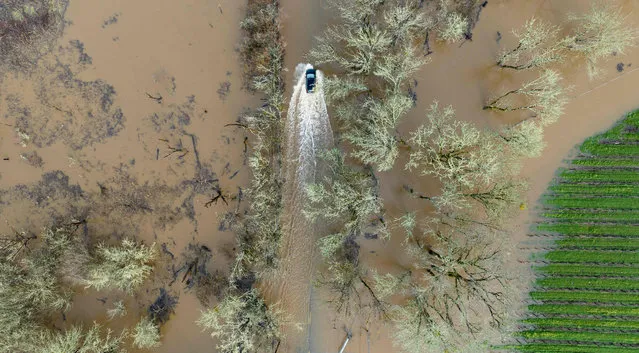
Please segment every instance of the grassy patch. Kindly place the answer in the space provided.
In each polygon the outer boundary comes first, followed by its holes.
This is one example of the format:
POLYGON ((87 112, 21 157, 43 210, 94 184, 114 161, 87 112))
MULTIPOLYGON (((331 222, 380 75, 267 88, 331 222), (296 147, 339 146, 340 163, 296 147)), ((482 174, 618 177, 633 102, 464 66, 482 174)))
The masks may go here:
POLYGON ((560 264, 554 263, 546 266, 535 268, 536 272, 543 274, 557 276, 590 276, 594 277, 598 276, 621 277, 632 277, 639 276, 639 267, 621 266, 603 266, 599 265, 567 264, 560 264))
POLYGON ((639 252, 607 251, 575 250, 576 251, 568 250, 557 250, 549 253, 544 256, 545 260, 554 262, 573 263, 600 263, 623 264, 635 264, 639 263, 639 252))
POLYGON ((594 250, 592 249, 613 250, 639 250, 639 238, 611 238, 589 237, 571 237, 559 240, 555 244, 560 248, 568 248, 587 249, 594 250))
POLYGON ((635 348, 614 346, 603 345, 591 346, 582 345, 566 344, 538 343, 515 347, 510 347, 518 350, 522 352, 547 353, 636 353, 637 349, 635 348))
POLYGON ((607 292, 585 291, 572 291, 551 290, 547 291, 535 291, 530 293, 531 298, 535 300, 555 302, 574 302, 597 303, 609 303, 630 304, 639 303, 639 293, 627 292, 607 292))
POLYGON ((604 182, 608 183, 619 182, 639 182, 639 174, 636 170, 618 169, 610 169, 599 168, 595 169, 590 169, 568 170, 563 171, 560 175, 561 178, 567 181, 574 182, 604 182))
POLYGON ((564 221, 569 222, 573 221, 578 222, 609 222, 613 221, 618 222, 639 222, 639 212, 630 210, 582 210, 560 209, 549 211, 541 213, 541 217, 552 219, 556 221, 564 221))
POLYGON ((634 210, 639 209, 639 199, 621 197, 599 198, 594 197, 582 198, 578 198, 563 196, 556 197, 552 196, 545 199, 544 202, 547 205, 566 208, 598 209, 632 209, 634 210))
POLYGON ((522 320, 530 329, 518 333, 524 344, 507 348, 523 352, 620 353, 639 352, 639 283, 639 232, 639 169, 639 111, 631 114, 607 132, 587 139, 581 146, 582 157, 572 162, 573 169, 561 171, 555 184, 549 187, 548 194, 542 201, 547 208, 540 215, 549 221, 536 225, 536 232, 561 236, 555 243, 556 248, 545 254, 533 254, 532 260, 544 260, 547 264, 534 268, 538 276, 535 290, 530 293, 530 298, 538 303, 528 306, 532 317, 522 320))
POLYGON ((521 332, 521 336, 528 339, 539 340, 565 341, 588 342, 618 344, 635 344, 639 343, 639 335, 632 333, 606 332, 580 332, 558 331, 533 330, 521 332))
POLYGON ((572 164, 578 166, 603 167, 639 167, 639 160, 632 158, 587 158, 585 159, 577 159, 572 161, 572 164))
POLYGON ((632 291, 639 290, 639 281, 632 279, 606 278, 594 278, 572 277, 550 277, 537 280, 537 285, 549 289, 573 289, 604 290, 627 291, 632 291))
POLYGON ((639 330, 639 321, 629 320, 611 320, 609 319, 605 320, 585 319, 565 318, 532 318, 524 320, 524 323, 544 328, 562 328, 566 327, 573 328, 579 328, 590 329, 594 328, 599 329, 603 328, 617 330, 639 330))
POLYGON ((603 184, 599 185, 585 184, 558 184, 550 187, 549 190, 556 194, 573 195, 571 194, 584 195, 595 195, 616 196, 639 195, 639 184, 603 184))
MULTIPOLYGON (((576 224, 556 223, 554 224, 540 224, 536 227, 538 231, 546 233, 558 233, 564 235, 604 235, 630 237, 639 236, 639 227, 632 225, 624 225, 626 224, 619 225, 615 224, 611 225, 587 224, 576 224)), ((636 202, 639 204, 639 198, 636 202)))
POLYGON ((634 317, 639 316, 639 307, 619 306, 597 306, 589 305, 567 304, 542 304, 540 305, 530 305, 528 308, 531 312, 541 314, 552 314, 575 315, 591 315, 604 317, 609 316, 613 317, 624 316, 634 317))

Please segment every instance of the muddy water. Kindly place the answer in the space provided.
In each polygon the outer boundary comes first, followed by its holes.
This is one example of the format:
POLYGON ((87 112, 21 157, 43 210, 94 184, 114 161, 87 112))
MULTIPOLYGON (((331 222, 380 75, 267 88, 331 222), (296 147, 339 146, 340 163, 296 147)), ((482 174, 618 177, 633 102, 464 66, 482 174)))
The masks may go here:
MULTIPOLYGON (((233 0, 139 1, 72 0, 66 18, 71 23, 58 43, 61 48, 43 61, 33 76, 7 74, 0 87, 0 186, 3 190, 0 208, 0 225, 5 232, 13 228, 34 232, 54 220, 69 222, 75 217, 83 217, 88 231, 105 241, 132 235, 148 243, 166 244, 167 253, 163 254, 160 266, 180 268, 188 243, 204 244, 213 252, 209 270, 226 269, 234 236, 220 227, 221 216, 236 209, 239 187, 244 188, 248 180, 245 158, 244 132, 224 125, 235 121, 245 107, 257 105, 257 99, 241 91, 240 66, 235 47, 239 39, 239 22, 244 14, 244 4, 233 0), (220 201, 205 207, 206 202, 217 195, 217 189, 222 191, 228 203, 220 201), (101 109, 102 98, 111 103, 106 111, 101 109), (16 127, 21 127, 26 135, 16 133, 16 127), (14 188, 18 184, 26 184, 24 188, 14 188), (114 92, 106 94, 110 85, 114 92)), ((215 352, 214 341, 194 323, 203 308, 192 291, 185 291, 181 273, 178 280, 170 286, 170 278, 156 278, 128 305, 129 317, 107 324, 116 329, 136 321, 163 287, 179 299, 175 313, 162 328, 163 345, 154 352, 215 352)), ((105 319, 104 313, 122 293, 89 293, 77 299, 77 304, 67 316, 67 323, 105 319)))
MULTIPOLYGON (((179 265, 188 243, 200 243, 213 250, 211 268, 225 269, 233 235, 220 230, 220 217, 236 208, 238 188, 247 184, 248 174, 244 162, 244 132, 222 126, 235 120, 245 106, 256 106, 256 99, 240 91, 240 68, 235 50, 244 3, 231 0, 135 1, 73 0, 66 16, 71 22, 59 44, 63 48, 33 77, 7 75, 0 86, 0 179, 1 196, 0 225, 5 232, 13 228, 35 232, 52 220, 84 216, 88 230, 105 239, 134 235, 147 242, 165 243, 175 259, 165 254, 162 266, 179 265), (97 121, 87 118, 102 107, 98 102, 107 85, 113 86, 112 102, 97 121), (216 195, 218 186, 230 202, 204 205, 216 195), (142 207, 134 213, 122 205, 132 198, 142 207), (62 86, 54 78, 61 74, 76 85, 62 86), (103 185, 113 197, 101 195, 103 185), (89 95, 77 87, 92 87, 89 95), (69 42, 74 40, 84 43, 82 48, 69 42), (144 212, 145 207, 162 212, 144 212), (19 126, 27 136, 15 132, 19 126)), ((432 60, 418 75, 417 105, 399 131, 406 133, 423 122, 425 110, 433 99, 455 106, 459 118, 493 126, 518 119, 512 115, 488 113, 479 108, 490 95, 516 84, 526 76, 496 69, 493 64, 498 51, 511 43, 508 32, 533 15, 558 23, 569 11, 578 12, 586 8, 590 2, 575 0, 491 1, 482 13, 472 41, 460 45, 435 45, 432 60), (503 38, 497 43, 497 31, 501 32, 503 38)), ((547 147, 542 158, 526 161, 522 172, 530 181, 530 211, 523 212, 513 237, 523 241, 535 203, 560 164, 583 139, 612 125, 622 114, 639 106, 634 90, 639 83, 639 72, 630 71, 639 63, 639 49, 607 60, 605 76, 589 82, 584 68, 561 68, 574 91, 563 118, 546 130, 547 147), (635 64, 619 74, 615 69, 616 63, 635 64)), ((154 352, 215 352, 213 340, 193 323, 202 307, 192 291, 184 291, 180 279, 170 287, 165 279, 158 278, 129 305, 130 319, 109 324, 115 328, 136 320, 157 295, 161 286, 180 298, 174 316, 162 327, 163 345, 154 352)), ((314 301, 313 338, 317 352, 336 352, 349 329, 354 335, 345 352, 394 352, 386 325, 336 321, 329 308, 320 300, 314 301)), ((313 39, 332 18, 321 0, 282 0, 283 34, 287 44, 287 82, 293 82, 294 67, 313 44, 313 39)), ((395 217, 407 210, 428 211, 430 207, 405 195, 401 186, 409 183, 424 192, 436 192, 437 186, 403 171, 400 159, 395 171, 379 175, 389 218, 395 217)), ((388 244, 370 240, 363 241, 364 261, 385 271, 403 258, 398 235, 388 244)), ((103 294, 90 293, 83 296, 68 317, 68 322, 104 317, 103 294)), ((639 9, 633 1, 622 1, 629 22, 639 26, 639 9)), ((107 308, 118 294, 108 293, 107 308)))

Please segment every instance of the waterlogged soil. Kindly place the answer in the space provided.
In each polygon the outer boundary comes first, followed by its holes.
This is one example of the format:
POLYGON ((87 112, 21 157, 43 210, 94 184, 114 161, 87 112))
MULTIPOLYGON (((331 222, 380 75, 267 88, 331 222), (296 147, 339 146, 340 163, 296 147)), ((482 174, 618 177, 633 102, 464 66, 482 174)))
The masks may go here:
MULTIPOLYGON (((4 72, 0 81, 0 228, 5 234, 17 231, 36 233, 49 224, 71 224, 96 241, 112 241, 131 236, 147 243, 157 243, 162 254, 159 266, 163 268, 135 298, 125 299, 129 315, 106 324, 115 329, 131 325, 150 309, 170 315, 162 329, 162 345, 153 352, 215 352, 215 341, 194 323, 206 302, 215 302, 215 294, 223 284, 196 276, 187 269, 198 265, 215 279, 223 276, 233 255, 233 234, 228 230, 227 213, 243 209, 242 191, 248 183, 246 131, 223 125, 234 122, 246 107, 258 106, 260 100, 241 90, 240 67, 236 50, 245 3, 231 0, 153 0, 126 1, 71 0, 66 16, 68 23, 53 52, 44 56, 31 73, 4 72)), ((482 104, 493 94, 512 87, 529 76, 497 69, 493 61, 499 51, 512 45, 510 30, 534 15, 558 24, 570 13, 586 10, 588 2, 578 0, 488 1, 470 41, 453 45, 432 44, 431 62, 416 75, 416 106, 399 129, 404 135, 424 121, 426 107, 435 99, 455 107, 459 117, 487 127, 517 121, 518 116, 481 111, 482 104)), ((609 127, 625 113, 639 106, 634 90, 639 84, 639 49, 616 55, 603 63, 606 73, 594 80, 588 80, 584 66, 576 62, 559 68, 572 88, 564 117, 546 130, 547 147, 542 157, 525 161, 522 172, 530 181, 528 209, 521 212, 512 237, 524 243, 536 202, 559 166, 583 139, 609 127)), ((318 289, 311 306, 310 334, 311 352, 337 352, 348 331, 354 335, 344 352, 393 352, 388 325, 366 325, 356 320, 337 320, 325 302, 326 293, 318 289)), ((334 21, 334 15, 317 0, 281 0, 283 19, 282 33, 287 45, 287 96, 291 96, 294 69, 327 23, 334 21)), ((405 194, 403 185, 410 185, 424 193, 437 192, 437 185, 430 180, 404 172, 405 157, 401 157, 394 171, 379 174, 388 219, 414 209, 424 216, 431 207, 405 194)), ((123 293, 87 293, 77 298, 74 307, 59 324, 106 319, 106 312, 123 293)), ((374 239, 361 240, 362 260, 384 272, 403 260, 400 234, 387 243, 374 239)), ((639 26, 639 6, 631 1, 620 1, 628 22, 639 26)), ((527 257, 524 247, 512 257, 513 264, 527 257)), ((306 298, 302 293, 290 293, 289 298, 306 298)))

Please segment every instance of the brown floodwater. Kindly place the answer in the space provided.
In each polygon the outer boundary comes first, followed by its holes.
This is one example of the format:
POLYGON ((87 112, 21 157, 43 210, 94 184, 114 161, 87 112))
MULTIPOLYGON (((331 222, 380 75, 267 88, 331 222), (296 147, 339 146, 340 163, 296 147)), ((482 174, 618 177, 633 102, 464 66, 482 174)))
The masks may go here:
MULTIPOLYGON (((244 131, 223 125, 235 121, 245 108, 258 106, 258 99, 241 90, 241 69, 236 50, 245 3, 232 0, 152 0, 126 1, 72 0, 66 16, 69 23, 56 51, 44 59, 33 75, 5 74, 0 87, 0 228, 7 233, 13 228, 33 232, 55 220, 72 221, 72 217, 85 218, 87 230, 100 239, 134 236, 149 243, 165 244, 175 259, 164 253, 161 266, 178 266, 189 243, 205 245, 212 250, 211 270, 226 270, 233 244, 233 234, 220 226, 221 217, 236 209, 238 189, 247 187, 249 177, 245 162, 244 131), (204 206, 216 195, 220 189, 229 201, 204 206), (123 207, 134 200, 138 208, 123 207)), ((417 104, 399 130, 405 134, 423 122, 428 105, 434 100, 453 105, 459 117, 487 127, 515 121, 518 116, 481 111, 481 106, 488 97, 521 81, 528 76, 496 69, 493 62, 499 50, 513 43, 509 31, 534 15, 558 24, 568 13, 584 11, 590 2, 577 0, 489 1, 474 31, 473 41, 449 45, 434 44, 430 62, 417 75, 417 104)), ((639 72, 632 71, 639 62, 638 48, 601 63, 607 72, 595 80, 588 80, 583 64, 559 67, 572 88, 570 101, 561 120, 546 129, 547 148, 541 158, 526 160, 521 173, 530 180, 529 210, 522 212, 512 234, 517 241, 523 241, 536 207, 535 203, 558 168, 584 138, 608 128, 626 112, 639 107, 634 88, 639 85, 639 72), (627 64, 623 73, 615 70, 618 63, 627 64)), ((162 328, 162 346, 153 352, 215 352, 215 341, 194 323, 204 308, 179 278, 174 284, 159 274, 136 298, 128 300, 129 317, 108 324, 115 329, 135 322, 163 288, 179 298, 175 313, 162 328)), ((312 352, 337 352, 348 330, 354 335, 345 352, 393 352, 388 325, 364 324, 356 320, 337 320, 325 301, 321 288, 312 304, 311 341, 312 352)), ((283 36, 286 41, 287 91, 292 92, 293 72, 326 24, 335 19, 322 0, 282 0, 283 36)), ((403 171, 404 156, 393 171, 379 175, 388 218, 394 218, 409 210, 418 210, 423 216, 431 206, 409 197, 402 188, 406 183, 425 193, 436 192, 438 186, 430 180, 403 171)), ((386 244, 379 240, 362 240, 363 262, 389 272, 403 259, 399 234, 386 244)), ((121 293, 89 293, 78 297, 66 323, 105 319, 105 311, 121 293)), ((634 1, 621 1, 629 23, 639 26, 639 9, 634 1)), ((513 255, 513 261, 524 259, 526 252, 513 255)))
MULTIPOLYGON (((87 228, 99 238, 134 236, 148 243, 166 244, 175 259, 165 254, 159 266, 179 266, 188 243, 206 245, 213 253, 209 271, 226 269, 233 244, 233 234, 220 228, 222 216, 236 209, 238 188, 246 188, 248 177, 245 156, 244 131, 223 125, 236 121, 245 107, 257 106, 259 100, 241 90, 241 70, 236 49, 240 36, 239 23, 243 16, 245 4, 234 0, 136 1, 72 0, 65 17, 70 23, 58 43, 61 48, 45 58, 33 76, 6 74, 0 90, 0 164, 0 187, 4 190, 0 207, 0 225, 5 232, 12 228, 35 232, 56 218, 71 223, 70 217, 85 217, 87 228), (218 186, 230 204, 222 202, 205 207, 206 202, 217 195, 218 186), (113 103, 106 111, 100 112, 103 98, 113 103), (41 160, 20 158, 35 151, 41 160), (122 207, 131 200, 136 201, 137 209, 122 207), (109 84, 116 93, 102 96, 109 84), (83 44, 83 50, 69 43, 76 40, 83 44), (27 191, 14 187, 25 183, 27 191), (103 186, 109 196, 100 194, 103 186)), ((129 317, 108 324, 115 329, 135 322, 157 296, 160 286, 179 298, 175 313, 161 329, 163 345, 154 352, 214 352, 215 341, 194 323, 203 308, 192 291, 186 291, 180 277, 172 286, 166 278, 155 279, 132 300, 127 300, 129 317)), ((87 293, 77 298, 66 322, 105 320, 105 311, 122 293, 87 293), (105 304, 97 300, 107 298, 105 304)))

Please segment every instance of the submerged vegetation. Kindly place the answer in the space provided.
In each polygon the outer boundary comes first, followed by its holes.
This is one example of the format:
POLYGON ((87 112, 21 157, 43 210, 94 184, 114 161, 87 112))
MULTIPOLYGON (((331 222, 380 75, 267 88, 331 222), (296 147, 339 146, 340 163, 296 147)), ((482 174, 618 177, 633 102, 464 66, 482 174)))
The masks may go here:
MULTIPOLYGON (((477 352, 504 338, 512 322, 508 311, 514 298, 511 279, 504 265, 508 252, 506 233, 501 224, 520 203, 525 183, 517 178, 519 159, 540 152, 543 145, 539 135, 524 132, 528 125, 501 131, 485 130, 457 120, 452 106, 441 108, 436 101, 427 114, 428 123, 404 138, 397 130, 401 120, 415 104, 410 93, 414 73, 427 62, 422 44, 432 32, 445 41, 469 39, 470 35, 463 35, 463 16, 452 3, 442 2, 443 7, 423 6, 413 1, 361 2, 354 0, 333 2, 343 22, 328 29, 309 56, 315 62, 332 65, 337 74, 328 77, 325 88, 327 101, 334 111, 343 143, 351 147, 350 153, 360 164, 347 163, 339 150, 325 153, 329 171, 324 181, 307 186, 307 194, 310 201, 305 212, 309 219, 327 221, 341 227, 339 232, 324 236, 318 244, 326 265, 318 281, 333 293, 330 302, 341 315, 361 317, 367 325, 375 319, 393 322, 395 328, 393 336, 396 345, 406 352, 435 351, 477 352), (444 186, 439 194, 427 195, 406 187, 411 193, 435 206, 436 214, 416 219, 416 212, 410 212, 396 220, 388 221, 384 213, 375 172, 391 170, 401 151, 409 149, 406 170, 438 178, 444 186), (373 234, 386 240, 398 228, 404 228, 407 234, 403 245, 410 264, 396 262, 394 272, 381 274, 363 264, 358 242, 364 234, 373 234)), ((474 5, 478 12, 483 4, 478 2, 474 5)))
POLYGON ((55 48, 57 39, 61 36, 65 24, 64 17, 69 0, 5 0, 0 6, 0 56, 0 70, 4 71, 10 69, 27 72, 34 69, 40 57, 55 48))
POLYGON ((254 134, 252 146, 254 154, 248 159, 252 175, 249 193, 250 205, 247 213, 236 214, 233 228, 237 235, 237 249, 229 280, 229 286, 224 292, 221 301, 213 308, 203 312, 198 322, 203 328, 212 331, 212 336, 218 339, 217 349, 224 352, 261 352, 272 348, 281 338, 280 329, 281 313, 269 307, 264 301, 259 290, 253 287, 256 280, 272 272, 278 267, 282 229, 280 219, 282 209, 281 142, 283 131, 284 88, 283 77, 284 46, 280 36, 279 4, 277 0, 249 0, 247 8, 247 14, 241 24, 244 35, 239 49, 244 67, 245 84, 248 89, 263 95, 263 105, 246 116, 240 124, 254 134))
MULTIPOLYGON (((146 262, 152 259, 153 247, 149 248, 126 240, 121 247, 101 245, 98 249, 87 247, 79 236, 69 229, 59 229, 47 229, 37 236, 31 236, 21 233, 3 237, 0 252, 0 328, 0 352, 52 352, 71 351, 96 353, 108 351, 119 352, 123 338, 127 336, 126 330, 116 337, 109 331, 103 332, 97 324, 87 330, 80 327, 71 327, 64 331, 53 330, 51 324, 55 314, 68 311, 73 303, 73 297, 86 283, 92 283, 94 270, 108 276, 115 274, 112 259, 134 257, 139 259, 146 267, 146 262), (110 253, 108 258, 101 257, 100 253, 110 253)), ((141 271, 134 265, 117 269, 117 274, 132 282, 126 289, 134 291, 149 275, 149 271, 141 271)))
POLYGON ((219 339, 217 347, 218 351, 233 353, 272 351, 274 342, 279 342, 280 338, 279 326, 281 313, 270 308, 265 304, 257 289, 252 289, 239 294, 228 294, 223 301, 214 308, 204 312, 197 323, 204 328, 212 331, 212 336, 219 339))
POLYGON ((249 1, 246 18, 242 21, 241 26, 245 33, 240 52, 245 64, 247 86, 264 95, 263 105, 244 118, 244 124, 254 135, 253 154, 249 159, 249 165, 253 174, 250 191, 251 205, 249 212, 239 223, 237 227, 239 248, 236 264, 232 275, 238 279, 251 273, 260 276, 278 266, 279 246, 282 235, 280 216, 282 208, 281 191, 281 142, 283 131, 282 113, 284 108, 284 85, 282 77, 283 69, 284 49, 279 32, 279 10, 277 1, 249 1))
MULTIPOLYGON (((636 170, 626 168, 623 161, 608 153, 599 153, 614 140, 614 146, 631 146, 635 144, 634 132, 639 128, 639 113, 634 111, 608 132, 589 138, 582 144, 579 156, 571 162, 569 168, 559 174, 544 200, 543 221, 537 225, 533 236, 546 238, 551 235, 555 241, 552 250, 534 256, 537 278, 534 289, 529 295, 533 301, 529 307, 529 316, 523 320, 524 329, 518 333, 523 341, 522 345, 511 348, 523 352, 558 352, 569 351, 598 352, 617 351, 616 347, 636 344, 635 323, 631 318, 636 315, 637 285, 636 281, 639 245, 636 241, 639 232, 632 222, 636 212, 626 207, 638 204, 634 195, 626 193, 625 187, 631 186, 633 181, 626 178, 626 174, 636 174, 636 170), (580 173, 580 178, 570 177, 575 173, 580 173)), ((628 346, 626 351, 634 351, 636 347, 628 346)), ((638 153, 624 158, 639 157, 638 153)))
POLYGON ((615 55, 636 44, 637 33, 635 29, 627 25, 624 20, 624 15, 621 10, 606 2, 593 2, 588 12, 582 15, 570 15, 565 24, 570 30, 569 34, 560 39, 562 27, 549 24, 541 20, 533 18, 528 21, 518 30, 513 30, 513 34, 517 41, 517 45, 513 48, 502 52, 497 59, 497 65, 503 68, 522 70, 542 67, 556 63, 561 63, 573 56, 586 62, 589 76, 594 77, 601 73, 597 65, 600 60, 611 55, 615 55))

